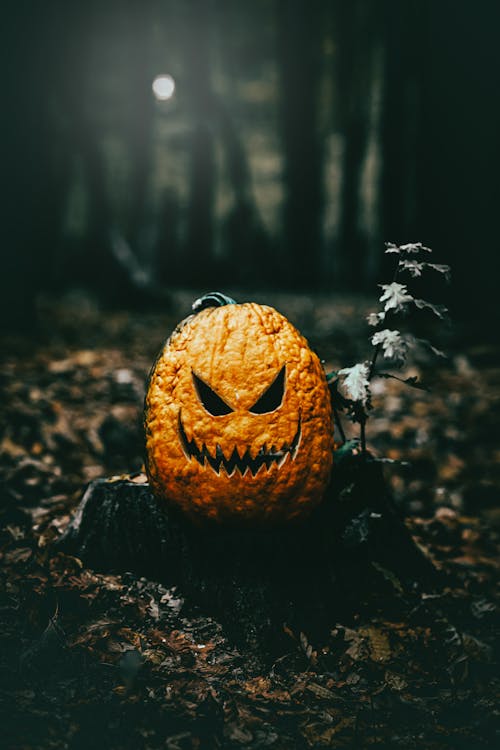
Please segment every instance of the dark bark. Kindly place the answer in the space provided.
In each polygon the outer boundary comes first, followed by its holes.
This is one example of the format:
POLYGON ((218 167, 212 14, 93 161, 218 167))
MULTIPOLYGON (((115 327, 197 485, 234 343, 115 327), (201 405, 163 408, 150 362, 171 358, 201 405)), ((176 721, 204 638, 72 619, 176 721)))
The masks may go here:
POLYGON ((81 558, 86 564, 101 570, 132 571, 178 587, 185 598, 219 619, 237 642, 266 645, 273 652, 279 647, 284 622, 295 631, 317 636, 360 609, 360 602, 370 600, 377 595, 387 598, 386 608, 391 608, 394 595, 392 576, 408 593, 418 586, 431 586, 437 582, 434 568, 417 547, 393 506, 379 464, 359 459, 347 459, 334 474, 334 480, 322 505, 305 521, 282 527, 258 528, 232 527, 213 524, 195 525, 172 508, 163 507, 154 498, 147 484, 136 484, 131 481, 97 480, 88 487, 74 519, 59 544, 60 548, 81 558))

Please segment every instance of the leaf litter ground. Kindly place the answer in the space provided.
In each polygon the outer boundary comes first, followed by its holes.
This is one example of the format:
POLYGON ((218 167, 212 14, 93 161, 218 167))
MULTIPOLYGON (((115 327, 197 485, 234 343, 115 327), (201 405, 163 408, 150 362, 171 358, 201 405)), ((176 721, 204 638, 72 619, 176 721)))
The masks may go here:
MULTIPOLYGON (((500 355, 492 346, 450 333, 445 343, 452 355, 440 368, 422 358, 405 376, 419 375, 433 390, 418 393, 390 379, 375 384, 375 410, 368 429, 368 445, 378 456, 410 462, 410 467, 388 466, 394 496, 415 539, 442 574, 442 589, 408 596, 393 570, 378 569, 381 591, 371 593, 370 609, 363 600, 349 622, 332 622, 330 635, 319 644, 283 625, 290 647, 271 661, 256 650, 237 649, 219 624, 183 599, 182 592, 132 574, 102 574, 86 568, 80 559, 54 552, 53 544, 65 528, 87 482, 97 477, 142 471, 142 403, 147 373, 162 340, 189 308, 190 295, 176 293, 168 314, 101 312, 85 297, 67 297, 63 303, 43 305, 37 337, 6 338, 0 376, 3 394, 0 466, 2 491, 1 574, 1 680, 2 746, 9 748, 233 748, 410 748, 475 750, 497 746, 499 729, 498 608, 500 433, 497 416, 500 393, 500 355)), ((337 299, 253 295, 256 300, 273 304, 299 325, 332 370, 362 359, 369 334, 363 320, 370 301, 349 297, 337 299)))

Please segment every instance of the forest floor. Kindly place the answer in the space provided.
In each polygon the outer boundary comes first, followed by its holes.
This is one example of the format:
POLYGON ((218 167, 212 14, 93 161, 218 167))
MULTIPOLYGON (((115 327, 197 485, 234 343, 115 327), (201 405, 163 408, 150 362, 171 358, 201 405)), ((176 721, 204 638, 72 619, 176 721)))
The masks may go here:
MULTIPOLYGON (((161 344, 177 321, 187 313, 193 295, 177 292, 167 313, 104 312, 83 295, 68 295, 63 302, 42 305, 37 335, 4 339, 0 369, 2 424, 0 444, 1 517, 1 670, 0 699, 2 747, 26 750, 37 748, 166 748, 170 750, 225 748, 413 748, 463 750, 498 747, 500 702, 498 578, 500 535, 500 352, 492 346, 458 330, 437 343, 448 350, 449 358, 436 364, 421 358, 406 375, 418 374, 432 390, 416 391, 388 379, 376 382, 373 416, 368 424, 368 443, 374 454, 410 462, 410 467, 388 466, 388 476, 396 501, 415 540, 441 573, 441 588, 407 597, 395 575, 385 571, 391 596, 367 617, 363 601, 349 622, 333 622, 326 641, 310 644, 307 633, 288 632, 290 648, 269 662, 232 644, 218 623, 182 599, 182 591, 134 575, 92 571, 79 559, 56 552, 53 545, 66 527, 87 483, 95 478, 141 471, 143 458, 142 407, 146 375, 161 344)), ((367 356, 369 331, 364 320, 371 301, 352 297, 313 298, 269 293, 252 297, 273 304, 300 327, 330 368, 347 367, 367 356)))

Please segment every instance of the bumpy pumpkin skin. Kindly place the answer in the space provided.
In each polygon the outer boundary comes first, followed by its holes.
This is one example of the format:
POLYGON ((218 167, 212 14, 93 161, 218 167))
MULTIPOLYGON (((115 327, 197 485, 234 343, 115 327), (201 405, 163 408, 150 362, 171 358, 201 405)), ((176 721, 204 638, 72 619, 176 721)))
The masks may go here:
POLYGON ((333 457, 333 424, 327 382, 321 363, 304 338, 285 317, 272 308, 253 303, 207 308, 183 321, 164 346, 152 370, 146 399, 145 420, 148 477, 156 495, 179 506, 192 517, 241 522, 283 522, 306 514, 319 503, 329 479, 333 457), (280 406, 267 413, 253 413, 249 411, 275 379, 284 366, 285 370, 284 392, 280 406), (215 417, 203 406, 195 387, 193 373, 212 388, 233 411, 215 417), (260 455, 266 456, 262 465, 250 462, 260 455), (222 451, 225 461, 217 466, 222 451), (214 467, 206 459, 207 451, 214 467))

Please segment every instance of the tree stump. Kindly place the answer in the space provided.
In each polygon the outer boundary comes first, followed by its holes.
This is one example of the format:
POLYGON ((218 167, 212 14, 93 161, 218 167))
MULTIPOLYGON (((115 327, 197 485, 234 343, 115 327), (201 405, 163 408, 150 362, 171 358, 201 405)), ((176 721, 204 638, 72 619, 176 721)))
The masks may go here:
POLYGON ((287 525, 265 528, 225 526, 213 523, 194 524, 173 507, 165 507, 156 500, 147 483, 138 483, 126 478, 117 480, 99 479, 89 485, 72 521, 57 546, 60 550, 77 556, 87 565, 101 571, 131 572, 177 586, 187 602, 197 605, 220 621, 236 643, 265 645, 275 652, 283 636, 283 624, 296 633, 305 632, 311 638, 319 638, 338 622, 347 620, 368 605, 375 591, 389 602, 396 589, 401 593, 436 586, 436 570, 415 543, 394 505, 379 462, 365 456, 348 456, 334 467, 333 478, 324 500, 306 520, 287 525))

